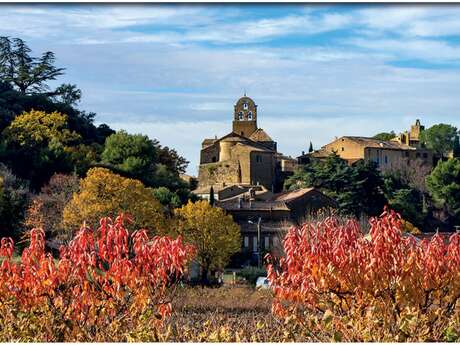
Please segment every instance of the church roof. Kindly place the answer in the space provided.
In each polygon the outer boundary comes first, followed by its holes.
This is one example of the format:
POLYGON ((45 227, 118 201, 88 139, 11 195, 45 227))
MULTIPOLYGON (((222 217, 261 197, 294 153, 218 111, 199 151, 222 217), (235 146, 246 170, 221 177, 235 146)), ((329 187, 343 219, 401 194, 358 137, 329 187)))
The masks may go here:
POLYGON ((217 141, 217 139, 215 138, 207 138, 203 140, 202 145, 204 147, 212 145, 213 143, 217 141))
POLYGON ((261 128, 258 128, 257 130, 252 133, 249 137, 251 140, 256 141, 273 141, 271 137, 261 128))
POLYGON ((264 151, 275 152, 263 144, 246 137, 234 132, 231 132, 226 135, 216 140, 213 144, 222 141, 238 141, 241 143, 240 144, 249 146, 253 147, 259 151, 264 151), (229 139, 233 137, 235 139, 229 139))

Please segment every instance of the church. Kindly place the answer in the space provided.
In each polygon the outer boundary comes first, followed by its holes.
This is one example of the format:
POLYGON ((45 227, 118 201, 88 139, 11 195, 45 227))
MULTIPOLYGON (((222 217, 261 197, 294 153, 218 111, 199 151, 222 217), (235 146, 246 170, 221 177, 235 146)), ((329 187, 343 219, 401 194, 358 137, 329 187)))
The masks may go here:
POLYGON ((236 102, 233 113, 232 131, 221 138, 205 139, 202 143, 198 179, 198 187, 193 192, 200 197, 209 200, 212 192, 216 205, 227 211, 240 226, 242 242, 239 258, 244 262, 254 264, 254 258, 260 258, 263 251, 280 252, 280 237, 291 225, 301 223, 304 218, 323 209, 337 208, 337 203, 333 200, 314 188, 304 188, 293 191, 281 191, 284 181, 294 170, 298 163, 295 159, 283 155, 277 151, 277 144, 263 129, 258 127, 258 108, 254 101, 245 95, 236 102))
POLYGON ((208 198, 212 185, 217 201, 221 191, 235 185, 242 187, 258 186, 272 192, 280 191, 285 175, 293 171, 296 161, 277 152, 277 144, 263 129, 258 127, 257 121, 258 117, 258 108, 254 101, 245 95, 238 100, 234 106, 232 128, 231 132, 220 138, 204 139, 202 143, 198 176, 198 188, 193 192, 204 198, 208 198))

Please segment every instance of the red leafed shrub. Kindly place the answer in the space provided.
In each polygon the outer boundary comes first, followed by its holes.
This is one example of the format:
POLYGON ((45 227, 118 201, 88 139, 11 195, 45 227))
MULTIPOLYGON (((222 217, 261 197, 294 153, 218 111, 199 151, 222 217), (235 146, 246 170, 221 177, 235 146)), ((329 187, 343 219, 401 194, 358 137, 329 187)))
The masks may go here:
POLYGON ((0 268, 0 340, 5 341, 19 340, 52 341, 105 341, 156 340, 155 330, 171 312, 171 294, 176 281, 181 277, 194 251, 192 247, 183 243, 181 238, 158 237, 148 238, 146 230, 136 231, 130 235, 124 225, 127 216, 120 215, 114 222, 109 218, 102 218, 96 232, 84 225, 68 245, 61 247, 59 260, 55 260, 50 254, 45 252, 44 232, 40 229, 33 229, 30 234, 30 246, 24 250, 20 262, 13 260, 13 241, 7 238, 1 239, 0 256, 4 258, 0 268))
POLYGON ((400 216, 392 211, 385 211, 381 216, 370 220, 370 237, 364 236, 356 220, 343 220, 332 217, 321 221, 307 223, 300 227, 290 229, 283 242, 286 255, 277 262, 269 258, 268 276, 276 296, 272 308, 275 314, 314 339, 325 341, 333 340, 352 341, 423 341, 458 340, 460 333, 460 234, 453 234, 447 242, 438 234, 428 240, 419 241, 411 236, 403 236, 400 216))

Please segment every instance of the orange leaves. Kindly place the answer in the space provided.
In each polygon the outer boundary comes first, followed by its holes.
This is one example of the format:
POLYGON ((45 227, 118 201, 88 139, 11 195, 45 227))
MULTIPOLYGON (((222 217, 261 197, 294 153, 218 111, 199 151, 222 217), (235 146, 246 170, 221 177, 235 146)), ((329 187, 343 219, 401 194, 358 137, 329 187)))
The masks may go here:
MULTIPOLYGON (((413 340, 428 339, 438 339, 435 330, 443 330, 443 324, 456 315, 456 320, 460 319, 455 306, 460 297, 460 234, 452 235, 447 244, 438 233, 431 239, 418 242, 413 236, 405 237, 402 232, 402 224, 400 216, 392 211, 386 210, 381 216, 370 220, 370 240, 362 233, 357 221, 329 218, 323 221, 306 223, 299 228, 291 228, 285 238, 284 245, 286 256, 277 263, 272 260, 268 268, 268 277, 274 289, 275 297, 274 311, 278 313, 289 309, 281 308, 281 303, 289 305, 298 311, 305 310, 313 316, 328 308, 347 325, 362 330, 354 335, 356 341, 392 339, 385 337, 400 329, 405 329, 405 316, 409 311, 421 316, 417 318, 421 328, 428 329, 432 338, 418 338, 415 333, 413 340), (369 322, 366 315, 382 319, 381 323, 369 322), (436 310, 446 310, 450 315, 446 317, 446 312, 436 314, 436 310), (369 338, 364 338, 362 334, 367 334, 369 338), (428 324, 428 320, 432 322, 435 326, 428 324), (369 327, 364 332, 362 327, 369 327)), ((403 334, 403 339, 411 335, 403 334)))
POLYGON ((132 325, 140 321, 139 316, 144 314, 147 309, 152 308, 164 319, 171 313, 171 306, 167 299, 167 291, 182 275, 194 252, 194 248, 182 242, 181 238, 155 237, 150 239, 145 230, 139 230, 130 235, 123 224, 130 219, 122 214, 113 221, 109 218, 100 219, 100 227, 95 231, 83 225, 69 244, 60 248, 60 258, 56 261, 45 250, 44 232, 39 229, 33 229, 30 233, 30 246, 24 249, 20 263, 15 263, 11 260, 14 245, 11 239, 1 239, 0 255, 5 258, 2 264, 0 274, 0 304, 4 307, 10 304, 14 305, 23 312, 32 313, 41 309, 40 315, 52 313, 54 320, 43 320, 43 322, 61 322, 60 326, 71 334, 79 333, 84 334, 94 327, 102 332, 104 328, 123 320, 132 325))

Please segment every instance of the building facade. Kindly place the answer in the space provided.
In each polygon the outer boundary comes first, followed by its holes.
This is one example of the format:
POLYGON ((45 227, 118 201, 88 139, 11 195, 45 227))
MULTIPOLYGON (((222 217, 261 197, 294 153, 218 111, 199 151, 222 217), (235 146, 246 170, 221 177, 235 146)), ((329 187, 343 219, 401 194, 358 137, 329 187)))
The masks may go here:
POLYGON ((198 188, 193 192, 203 197, 208 197, 211 185, 215 192, 233 185, 254 186, 261 185, 272 191, 276 191, 282 183, 285 174, 293 171, 293 165, 297 163, 294 158, 287 157, 277 152, 277 144, 263 129, 258 127, 257 121, 258 117, 258 107, 251 98, 244 96, 238 100, 234 107, 232 126, 232 131, 222 138, 203 139, 200 155, 200 164, 198 170, 198 188))
POLYGON ((386 141, 373 138, 356 136, 343 136, 325 145, 319 150, 306 154, 301 155, 297 158, 299 164, 307 164, 311 158, 316 158, 321 159, 325 158, 334 152, 351 165, 360 160, 375 162, 380 171, 384 173, 404 169, 408 167, 418 167, 423 166, 427 172, 431 170, 434 164, 434 155, 432 150, 423 148, 420 142, 420 134, 424 127, 420 125, 420 120, 417 120, 415 124, 411 126, 411 130, 400 134, 389 141, 386 141))

